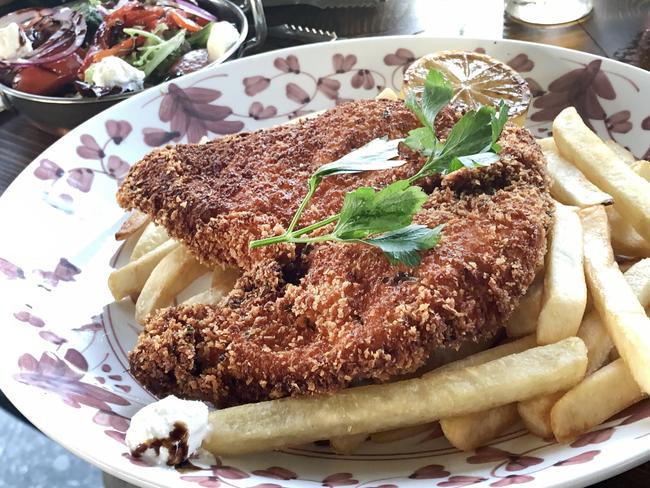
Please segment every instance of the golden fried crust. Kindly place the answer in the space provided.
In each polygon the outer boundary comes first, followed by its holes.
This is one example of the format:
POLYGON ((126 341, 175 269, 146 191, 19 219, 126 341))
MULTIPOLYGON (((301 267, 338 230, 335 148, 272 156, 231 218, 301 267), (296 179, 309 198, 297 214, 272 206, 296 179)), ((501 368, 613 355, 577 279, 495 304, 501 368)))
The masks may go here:
MULTIPOLYGON (((307 192, 306 180, 321 165, 335 160, 378 137, 401 138, 410 130, 418 126, 418 122, 402 102, 372 100, 348 103, 331 110, 318 118, 250 133, 241 134, 203 145, 181 144, 154 151, 132 168, 119 189, 117 196, 118 203, 126 209, 138 208, 165 227, 171 236, 183 242, 206 265, 227 264, 250 270, 254 263, 269 258, 294 259, 294 245, 267 247, 252 251, 248 247, 249 241, 282 233, 290 221, 298 204, 307 192)), ((301 220, 301 224, 307 225, 338 212, 345 192, 363 184, 382 186, 413 172, 412 164, 394 171, 358 176, 345 176, 329 178, 321 185, 310 207, 301 220)))
MULTIPOLYGON (((299 248, 292 260, 257 259, 250 265, 223 306, 183 306, 164 309, 149 318, 129 361, 133 375, 155 394, 173 393, 226 406, 284 396, 334 391, 363 380, 383 381, 419 369, 438 346, 454 347, 468 338, 484 338, 495 334, 533 280, 536 266, 543 260, 552 208, 542 154, 528 131, 508 125, 500 141, 503 148, 500 161, 487 168, 461 170, 441 180, 430 182, 430 198, 414 221, 431 226, 446 223, 441 244, 424 254, 420 267, 390 266, 379 250, 368 246, 329 243, 299 248)), ((328 191, 346 192, 346 186, 336 187, 328 191)), ((294 185, 302 188, 306 181, 295 179, 294 185)), ((415 171, 415 163, 407 165, 407 171, 415 171)))

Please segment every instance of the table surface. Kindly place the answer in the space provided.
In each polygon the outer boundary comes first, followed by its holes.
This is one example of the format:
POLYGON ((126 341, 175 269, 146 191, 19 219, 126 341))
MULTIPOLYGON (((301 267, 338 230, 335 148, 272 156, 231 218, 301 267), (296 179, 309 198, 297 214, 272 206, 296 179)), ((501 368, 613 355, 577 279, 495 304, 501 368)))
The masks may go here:
MULTIPOLYGON (((551 44, 588 52, 643 66, 643 60, 649 55, 639 56, 637 45, 643 31, 650 28, 650 0, 594 0, 594 11, 586 20, 576 24, 547 27, 533 26, 519 23, 503 15, 503 3, 499 0, 387 0, 374 8, 321 9, 305 6, 283 6, 265 9, 269 25, 289 23, 334 31, 341 37, 352 37, 426 33, 449 36, 457 35, 473 37, 503 37, 551 44), (470 3, 474 14, 470 19, 465 14, 470 3)), ((20 421, 20 416, 0 393, 0 404, 9 414, 0 410, 0 452, 3 456, 3 465, 11 467, 0 474, 0 487, 25 486, 35 487, 84 486, 100 486, 100 473, 47 439, 34 429, 20 421), (47 464, 33 461, 48 458, 47 464)), ((12 112, 0 113, 0 194, 33 159, 58 138, 37 129, 12 112)), ((650 483, 650 462, 594 486, 602 488, 646 488, 650 483)), ((39 5, 35 0, 20 0, 0 9, 0 14, 29 5, 39 5)), ((270 50, 279 47, 269 39, 261 50, 270 50)))

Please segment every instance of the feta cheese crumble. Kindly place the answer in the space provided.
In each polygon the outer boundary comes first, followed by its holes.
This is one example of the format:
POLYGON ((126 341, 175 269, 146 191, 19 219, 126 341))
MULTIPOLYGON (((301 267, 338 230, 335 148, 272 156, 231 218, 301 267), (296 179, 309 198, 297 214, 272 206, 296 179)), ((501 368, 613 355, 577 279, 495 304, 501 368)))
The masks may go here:
POLYGON ((127 431, 125 441, 133 456, 141 458, 152 464, 161 465, 174 465, 182 462, 199 449, 203 440, 209 432, 208 415, 208 408, 203 402, 183 400, 172 395, 144 407, 134 415, 127 431))
POLYGON ((212 62, 220 58, 232 45, 236 43, 240 35, 238 31, 230 22, 225 21, 221 21, 215 23, 212 27, 207 42, 208 58, 210 62, 212 62))
POLYGON ((144 72, 132 66, 128 63, 120 58, 115 56, 108 56, 93 64, 85 71, 84 78, 86 82, 97 86, 110 88, 115 87, 120 87, 126 90, 137 91, 142 89, 145 76, 144 72))
POLYGON ((25 56, 33 52, 32 45, 29 39, 22 33, 18 24, 13 22, 8 25, 0 29, 0 59, 11 59, 25 56))

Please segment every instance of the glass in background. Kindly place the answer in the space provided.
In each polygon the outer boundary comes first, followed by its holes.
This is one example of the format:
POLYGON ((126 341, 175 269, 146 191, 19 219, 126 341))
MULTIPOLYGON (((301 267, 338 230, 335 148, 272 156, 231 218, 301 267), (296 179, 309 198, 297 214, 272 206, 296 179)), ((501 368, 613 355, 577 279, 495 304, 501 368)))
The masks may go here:
POLYGON ((505 9, 508 14, 515 19, 528 23, 546 25, 560 24, 578 21, 588 15, 593 8, 593 0, 505 0, 505 9))

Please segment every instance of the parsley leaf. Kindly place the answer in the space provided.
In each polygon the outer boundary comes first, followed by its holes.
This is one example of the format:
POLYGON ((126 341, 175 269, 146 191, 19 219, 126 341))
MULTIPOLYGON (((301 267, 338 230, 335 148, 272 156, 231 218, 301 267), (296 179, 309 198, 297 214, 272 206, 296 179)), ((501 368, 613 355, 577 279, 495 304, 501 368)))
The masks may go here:
POLYGON ((409 225, 412 221, 413 216, 418 212, 428 197, 422 189, 416 186, 411 186, 407 180, 400 180, 378 191, 368 187, 362 187, 346 194, 338 223, 332 234, 339 239, 361 239, 373 234, 395 230, 409 225))
POLYGON ((420 127, 410 131, 404 142, 409 148, 426 156, 430 156, 433 152, 437 143, 437 139, 434 133, 426 127, 420 127))
POLYGON ((373 140, 361 147, 345 155, 336 161, 323 165, 312 175, 312 179, 341 174, 349 174, 362 172, 372 170, 378 170, 387 169, 403 165, 406 161, 398 160, 394 160, 398 155, 398 145, 404 139, 394 139, 390 140, 386 137, 381 137, 373 140))
POLYGON ((412 267, 421 263, 419 251, 430 249, 440 241, 443 224, 432 229, 412 222, 414 217, 428 198, 421 188, 412 185, 419 179, 436 173, 447 174, 460 169, 487 166, 499 159, 498 153, 501 149, 497 142, 508 118, 507 107, 502 100, 497 111, 491 107, 481 107, 477 110, 468 112, 452 127, 445 141, 438 140, 435 132, 434 121, 440 110, 450 102, 453 95, 453 87, 439 71, 431 70, 427 76, 421 98, 411 91, 406 96, 405 104, 422 123, 422 127, 411 130, 406 139, 389 140, 385 137, 377 139, 331 163, 321 166, 308 181, 309 189, 284 234, 251 242, 249 247, 254 248, 282 242, 313 243, 327 241, 363 243, 380 248, 392 264, 402 263, 412 267), (426 162, 416 174, 405 180, 400 180, 378 191, 369 187, 361 187, 346 194, 340 213, 329 217, 301 229, 294 230, 303 212, 323 178, 332 175, 392 168, 406 163, 395 159, 398 154, 397 147, 402 141, 410 148, 427 157, 426 162), (335 222, 335 227, 330 233, 309 237, 304 235, 335 222))
POLYGON ((405 227, 363 240, 362 242, 378 247, 382 250, 392 264, 404 263, 408 266, 416 266, 420 264, 421 260, 418 251, 428 250, 436 246, 439 242, 444 225, 439 225, 432 229, 420 224, 412 224, 405 227))

